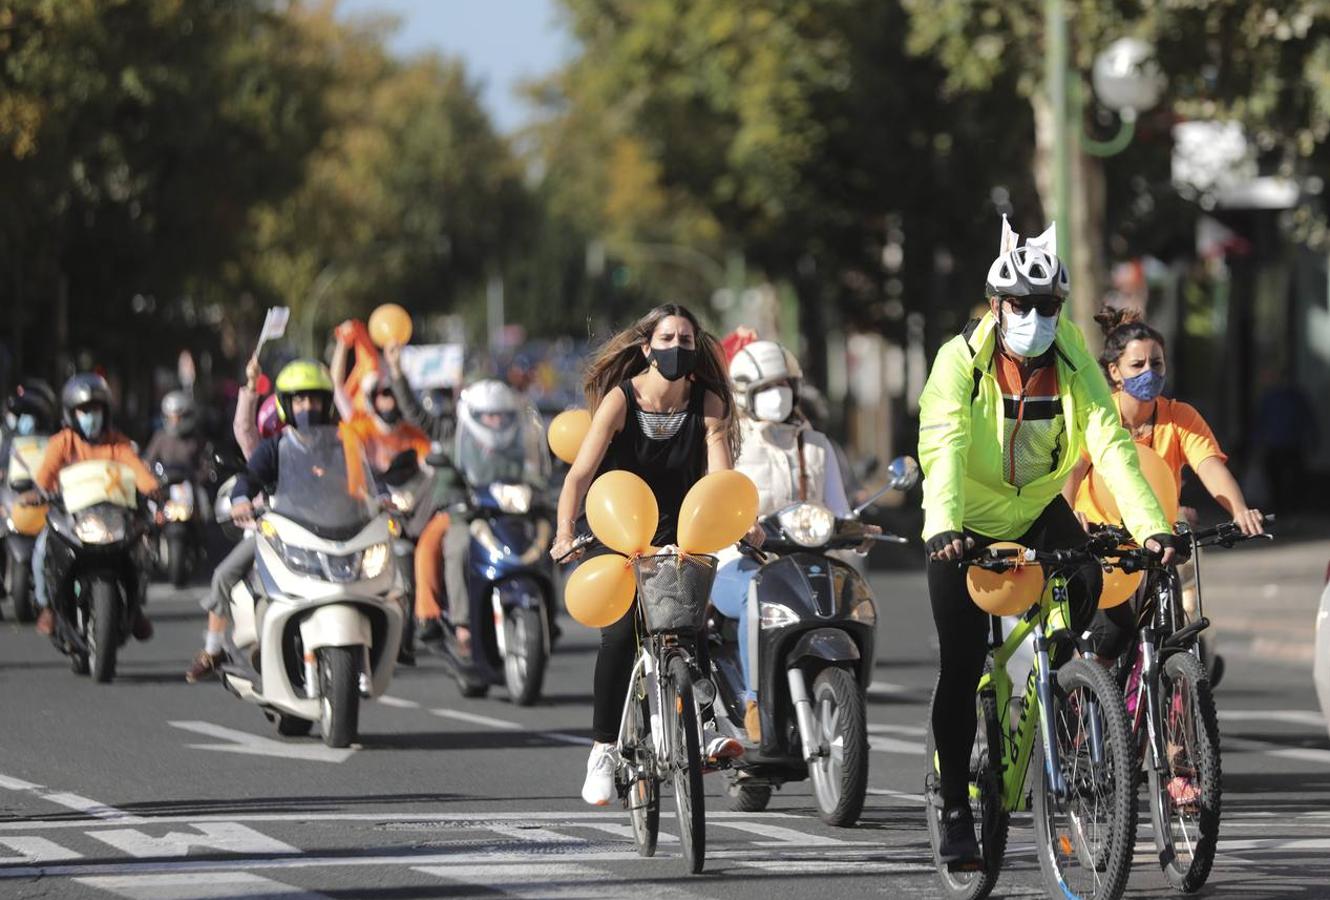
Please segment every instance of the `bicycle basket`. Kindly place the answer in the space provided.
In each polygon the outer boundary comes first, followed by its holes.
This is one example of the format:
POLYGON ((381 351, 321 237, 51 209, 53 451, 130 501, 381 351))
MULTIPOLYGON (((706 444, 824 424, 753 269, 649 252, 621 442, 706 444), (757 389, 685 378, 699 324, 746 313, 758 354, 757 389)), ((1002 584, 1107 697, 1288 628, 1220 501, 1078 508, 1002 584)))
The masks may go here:
POLYGON ((635 572, 638 590, 638 601, 642 610, 647 631, 652 634, 664 632, 696 632, 702 628, 717 565, 715 556, 661 554, 638 558, 635 562, 635 572))

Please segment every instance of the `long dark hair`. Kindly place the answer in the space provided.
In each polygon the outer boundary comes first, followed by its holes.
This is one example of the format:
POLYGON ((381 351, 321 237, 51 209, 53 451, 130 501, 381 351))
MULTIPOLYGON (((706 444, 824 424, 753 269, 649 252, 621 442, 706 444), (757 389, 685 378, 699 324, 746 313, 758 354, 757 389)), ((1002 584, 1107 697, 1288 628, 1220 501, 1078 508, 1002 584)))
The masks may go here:
POLYGON ((1112 386, 1113 380, 1108 367, 1117 362, 1130 342, 1137 340, 1152 340, 1157 342, 1162 350, 1166 350, 1166 343, 1162 334, 1144 321, 1140 311, 1133 308, 1104 306, 1094 317, 1104 335, 1104 344, 1098 360, 1106 378, 1112 386))
POLYGON ((588 407, 593 415, 606 396, 621 383, 646 370, 649 362, 641 350, 643 345, 648 345, 659 323, 667 317, 683 317, 693 326, 698 357, 697 364, 691 379, 722 399, 726 424, 726 437, 733 459, 738 457, 741 440, 741 427, 738 417, 734 415, 734 402, 730 382, 719 343, 714 336, 704 330, 692 312, 682 305, 664 304, 654 308, 630 326, 614 335, 600 347, 589 364, 584 379, 584 390, 588 407))

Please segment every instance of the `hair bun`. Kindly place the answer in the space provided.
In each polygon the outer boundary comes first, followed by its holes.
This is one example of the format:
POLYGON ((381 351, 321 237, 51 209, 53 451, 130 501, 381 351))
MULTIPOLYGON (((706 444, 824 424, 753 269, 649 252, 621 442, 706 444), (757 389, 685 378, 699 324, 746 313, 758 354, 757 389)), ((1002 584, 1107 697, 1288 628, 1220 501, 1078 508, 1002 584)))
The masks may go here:
POLYGON ((1106 336, 1111 334, 1120 327, 1137 322, 1143 322, 1143 317, 1139 309, 1131 307, 1116 307, 1104 306, 1094 316, 1094 321, 1100 325, 1102 331, 1106 336))

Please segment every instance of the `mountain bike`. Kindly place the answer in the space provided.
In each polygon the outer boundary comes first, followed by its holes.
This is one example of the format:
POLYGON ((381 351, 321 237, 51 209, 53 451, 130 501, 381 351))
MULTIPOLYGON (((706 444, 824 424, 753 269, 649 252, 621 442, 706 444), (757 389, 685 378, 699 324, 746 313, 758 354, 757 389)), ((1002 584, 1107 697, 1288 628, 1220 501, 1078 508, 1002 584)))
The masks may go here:
MULTIPOLYGON (((1136 614, 1137 637, 1117 663, 1118 682, 1123 685, 1126 712, 1147 782, 1153 834, 1161 868, 1171 887, 1182 892, 1196 892, 1207 880, 1214 860, 1222 808, 1222 774, 1218 725, 1210 681, 1201 657, 1200 635, 1209 625, 1201 601, 1200 549, 1215 546, 1229 547, 1254 538, 1243 534, 1236 524, 1228 522, 1195 533, 1180 525, 1180 532, 1189 539, 1196 568, 1197 618, 1187 623, 1178 571, 1172 566, 1162 567, 1154 557, 1138 549, 1122 550, 1118 560, 1125 571, 1143 571, 1147 573, 1136 614)), ((1097 532, 1124 542, 1130 538, 1119 528, 1101 525, 1097 532)), ((1275 516, 1266 515, 1263 521, 1271 525, 1275 516)))
POLYGON ((659 829, 661 784, 671 783, 684 859, 691 874, 702 872, 706 842, 700 710, 709 707, 717 695, 714 683, 702 674, 707 671, 703 631, 706 608, 717 566, 716 557, 670 553, 638 558, 633 562, 638 589, 636 607, 639 648, 621 721, 618 743, 617 789, 629 811, 638 852, 647 858, 655 854, 659 829))
POLYGON ((1092 541, 1088 549, 1052 551, 988 548, 960 563, 1000 572, 1024 565, 1040 564, 1046 578, 1041 595, 1004 637, 1002 619, 992 616, 989 658, 976 690, 978 725, 971 757, 969 795, 974 820, 979 826, 981 865, 969 870, 954 870, 937 858, 942 834, 940 773, 931 727, 926 742, 927 767, 925 789, 930 843, 946 897, 974 900, 987 896, 996 884, 1003 862, 1011 813, 1028 810, 1033 813, 1038 859, 1047 890, 1058 897, 1118 898, 1128 879, 1136 831, 1134 784, 1135 759, 1120 688, 1104 668, 1090 659, 1071 659, 1054 671, 1051 647, 1066 655, 1081 644, 1073 630, 1067 583, 1074 569, 1088 562, 1102 565, 1101 548, 1092 541), (1033 634, 1034 662, 1013 722, 1013 686, 1005 665, 1025 640, 1033 634), (1026 783, 1032 769, 1033 785, 1026 783))

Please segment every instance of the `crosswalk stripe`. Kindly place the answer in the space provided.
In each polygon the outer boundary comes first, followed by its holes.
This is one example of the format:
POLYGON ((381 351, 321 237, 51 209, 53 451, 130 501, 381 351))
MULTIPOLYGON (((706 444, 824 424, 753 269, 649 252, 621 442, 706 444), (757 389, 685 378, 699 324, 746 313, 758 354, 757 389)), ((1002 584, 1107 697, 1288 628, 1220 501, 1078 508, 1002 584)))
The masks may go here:
POLYGON ((657 883, 645 883, 575 863, 539 863, 512 865, 455 865, 415 867, 413 871, 502 893, 513 898, 561 898, 583 900, 617 900, 628 895, 661 900, 698 900, 699 895, 674 886, 657 883))
POLYGON ((858 876, 896 874, 929 874, 936 871, 932 864, 920 863, 890 862, 857 859, 835 860, 800 860, 769 859, 765 860, 742 860, 737 863, 746 868, 757 869, 769 874, 787 874, 854 875, 858 876))
MULTIPOLYGON (((593 829, 610 835, 616 838, 630 842, 635 842, 635 837, 632 826, 627 824, 604 822, 570 822, 568 827, 593 829)), ((658 834, 658 844, 678 843, 679 838, 661 829, 658 834)))
POLYGON ((878 734, 869 734, 868 739, 870 749, 880 752, 916 756, 922 757, 924 753, 924 745, 919 742, 903 740, 878 734))
POLYGON ((0 788, 33 795, 49 802, 77 811, 93 818, 125 823, 138 823, 144 821, 139 817, 89 798, 73 793, 53 790, 45 786, 9 776, 0 775, 0 788))
POLYGON ((14 836, 12 837, 0 837, 0 846, 8 847, 17 855, 13 857, 0 856, 0 865, 18 862, 33 863, 54 862, 84 858, 81 854, 42 837, 28 836, 14 836))
POLYGON ((130 900, 175 900, 219 898, 251 898, 280 896, 292 900, 326 900, 325 895, 306 891, 300 888, 250 873, 236 872, 232 873, 210 873, 206 879, 194 874, 166 874, 86 877, 73 879, 76 883, 105 891, 130 900))
POLYGON ((851 842, 773 825, 748 821, 718 821, 710 824, 769 839, 757 842, 757 846, 786 846, 792 844, 803 846, 856 846, 858 842, 851 842))

